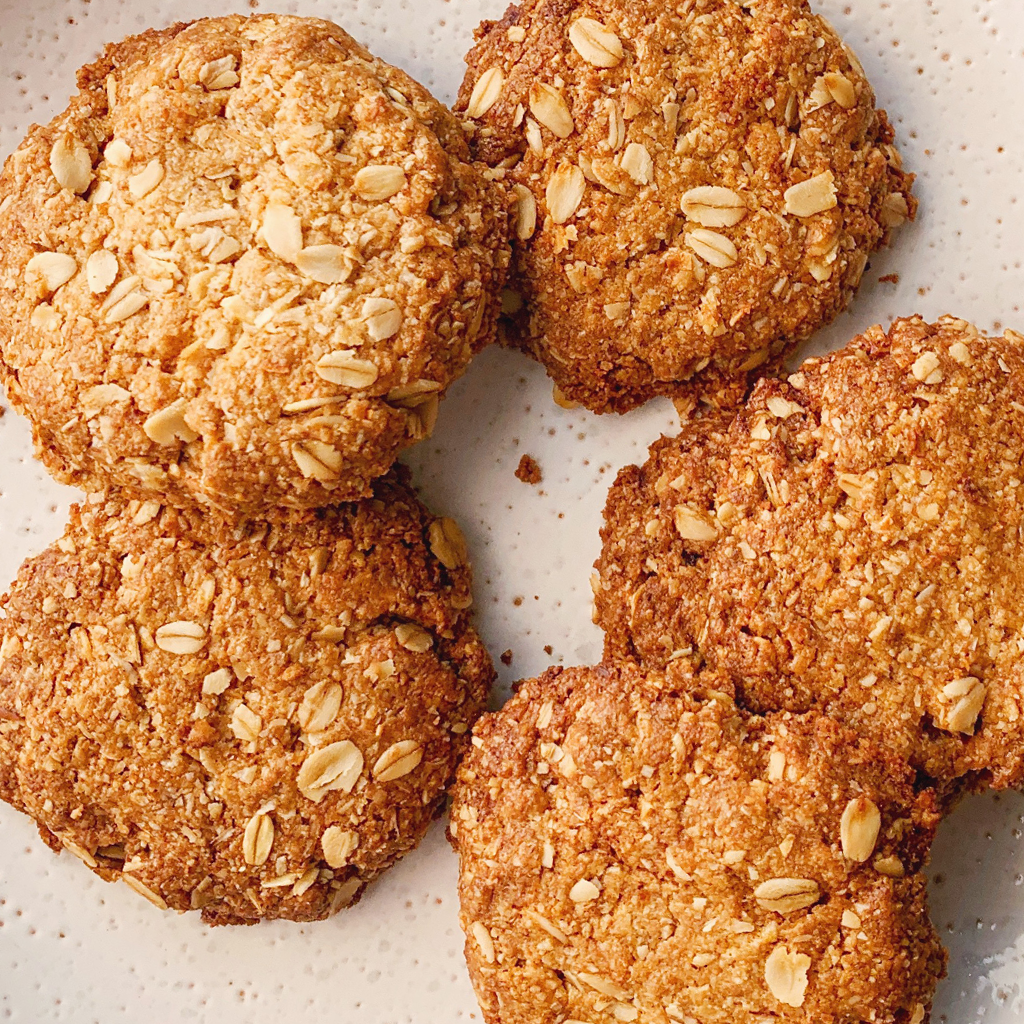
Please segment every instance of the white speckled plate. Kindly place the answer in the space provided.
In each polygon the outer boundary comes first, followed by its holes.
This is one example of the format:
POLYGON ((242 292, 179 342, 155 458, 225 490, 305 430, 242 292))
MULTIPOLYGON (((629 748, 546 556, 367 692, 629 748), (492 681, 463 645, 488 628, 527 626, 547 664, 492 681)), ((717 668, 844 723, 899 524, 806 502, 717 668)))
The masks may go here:
MULTIPOLYGON (((436 1024, 480 1018, 462 961, 455 897, 455 862, 438 825, 420 849, 375 885, 357 907, 317 926, 270 924, 248 929, 207 929, 193 916, 161 915, 123 886, 103 884, 71 856, 53 857, 27 819, 0 804, 0 1019, 31 1022, 204 1021, 280 1024, 293 1021, 357 1024, 436 1024)), ((988 328, 1024 325, 1018 302, 1024 293, 1024 124, 1017 106, 1024 69, 1024 4, 1017 0, 821 0, 817 4, 857 51, 895 125, 908 167, 919 173, 920 218, 871 266, 855 307, 813 343, 815 352, 838 346, 859 330, 898 315, 955 313, 988 328)), ((502 685, 554 662, 592 662, 600 655, 600 636, 590 621, 589 571, 599 548, 600 510, 614 473, 675 423, 670 405, 661 402, 624 418, 599 418, 554 407, 544 373, 520 356, 496 350, 485 353, 444 404, 436 436, 408 458, 426 501, 463 522, 475 557, 479 624, 494 656, 513 652, 502 685), (522 484, 512 475, 523 452, 538 458, 545 477, 539 488, 522 484)), ((968 799, 943 826, 932 866, 934 916, 951 953, 949 977, 939 990, 934 1020, 951 1024, 1010 1024, 1024 1019, 1024 881, 1021 837, 1024 797, 1008 794, 968 799)), ((149 3, 144 0, 0 0, 0 151, 11 152, 32 120, 48 121, 73 89, 74 71, 105 42, 153 25, 247 8, 220 0, 149 3)), ((277 10, 333 18, 387 60, 400 64, 449 102, 455 94, 473 29, 481 18, 501 15, 503 0, 289 0, 277 10)), ((58 536, 72 492, 53 484, 32 460, 25 422, 10 414, 0 420, 0 580, 12 579, 20 562, 58 536)))

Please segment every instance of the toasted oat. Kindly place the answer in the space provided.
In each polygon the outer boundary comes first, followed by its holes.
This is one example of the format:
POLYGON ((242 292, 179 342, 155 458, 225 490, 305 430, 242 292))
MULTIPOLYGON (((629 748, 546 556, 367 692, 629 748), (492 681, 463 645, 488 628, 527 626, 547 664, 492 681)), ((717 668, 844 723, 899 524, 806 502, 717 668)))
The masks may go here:
POLYGON ((719 186, 701 186, 687 191, 681 198, 681 209, 687 218, 707 228, 732 227, 739 223, 747 214, 747 208, 741 196, 732 189, 719 186))
POLYGON ((785 915, 810 907, 820 899, 821 893, 817 882, 809 879, 777 878, 763 882, 755 888, 754 895, 759 905, 764 909, 785 915))
POLYGON ((295 443, 291 449, 293 459, 304 477, 329 483, 339 478, 343 460, 342 454, 335 448, 327 443, 316 440, 308 440, 295 443))
POLYGON ((621 41, 617 35, 597 20, 586 17, 582 17, 575 20, 569 27, 568 34, 573 47, 584 60, 598 68, 613 68, 621 63, 624 53, 621 41))
POLYGON ((580 879, 570 888, 569 897, 574 903, 584 903, 592 901, 598 898, 601 892, 599 886, 589 879, 580 879))
POLYGON ((844 856, 855 863, 864 863, 871 857, 877 842, 881 825, 881 818, 879 809, 873 801, 863 796, 848 801, 841 818, 841 843, 844 856))
POLYGON ((575 216, 584 196, 586 184, 584 176, 579 167, 571 163, 563 162, 556 168, 547 185, 545 196, 549 214, 554 223, 563 224, 575 216))
POLYGON ((718 529, 705 513, 680 504, 676 509, 673 517, 677 532, 682 539, 697 542, 711 541, 718 537, 718 529))
POLYGON ((334 284, 347 280, 351 271, 351 265, 342 247, 332 244, 303 247, 295 257, 294 263, 301 273, 315 281, 325 284, 334 284))
POLYGON ((449 570, 455 569, 468 563, 468 550, 464 535, 456 522, 452 519, 444 517, 432 521, 429 530, 429 546, 436 558, 449 570))
POLYGON ((526 241, 535 233, 537 221, 537 206, 532 191, 521 184, 515 184, 513 190, 517 201, 516 212, 516 236, 521 240, 526 241))
POLYGON ((180 398, 163 408, 152 414, 145 420, 143 428, 147 436, 156 443, 162 445, 173 445, 181 441, 188 443, 196 440, 200 435, 188 425, 185 419, 188 404, 186 399, 180 398))
POLYGON ((110 405, 116 403, 127 402, 131 400, 131 393, 118 385, 110 384, 94 386, 81 394, 80 405, 87 417, 91 418, 99 414, 110 405))
POLYGON ((938 356, 933 351, 926 351, 921 354, 911 367, 912 374, 917 380, 927 384, 936 384, 941 382, 943 377, 938 356))
POLYGON ((401 646, 415 653, 425 653, 433 647, 433 639, 430 633, 413 623, 402 623, 395 627, 396 638, 401 646))
POLYGON ((47 292, 52 293, 70 280, 77 273, 78 265, 74 258, 66 254, 49 251, 45 251, 37 254, 29 260, 26 266, 26 275, 30 278, 37 279, 43 282, 47 292))
POLYGON ((321 732, 329 728, 338 716, 344 694, 343 687, 338 683, 331 680, 322 680, 306 690, 297 713, 297 719, 300 726, 307 733, 321 732))
POLYGON ((943 687, 943 696, 952 702, 948 712, 941 716, 937 723, 941 728, 966 735, 974 735, 978 719, 984 706, 987 694, 987 686, 976 677, 967 677, 943 687))
POLYGON ((316 372, 318 376, 334 384, 354 389, 364 389, 372 386, 379 376, 379 369, 373 362, 359 358, 352 350, 337 350, 321 356, 316 365, 316 372))
POLYGON ((237 71, 238 62, 234 54, 228 54, 220 58, 205 63, 199 70, 198 78, 201 84, 209 91, 215 91, 233 87, 238 84, 240 80, 237 71))
POLYGON ((234 674, 230 668, 220 668, 208 673, 204 678, 202 685, 202 693, 208 695, 219 695, 225 692, 234 680, 234 674))
POLYGON ((535 82, 531 87, 529 95, 529 109, 539 123, 550 131, 557 137, 563 139, 567 138, 574 132, 574 124, 571 112, 562 92, 556 88, 545 83, 535 82))
POLYGON ((353 188, 360 198, 373 202, 383 201, 392 198, 406 186, 407 178, 403 168, 392 165, 368 165, 357 172, 353 181, 353 188))
POLYGON ((362 316, 365 321, 367 331, 372 341, 379 341, 386 340, 399 332, 403 322, 403 315, 397 304, 392 299, 381 297, 372 297, 365 300, 362 307, 362 316))
POLYGON ((205 645, 207 637, 205 628, 199 624, 188 620, 178 620, 161 625, 155 632, 155 642, 160 649, 172 654, 181 655, 197 654, 205 645))
POLYGON ((372 771, 374 778, 379 782, 389 782, 405 776, 414 770, 420 763, 424 754, 424 748, 420 742, 413 740, 403 740, 392 744, 380 755, 374 764, 372 771))
POLYGON ((267 205, 263 213, 261 232, 264 241, 274 254, 289 262, 295 262, 303 246, 303 234, 301 220, 292 208, 285 204, 272 202, 267 205))
POLYGON ((806 954, 791 951, 785 945, 778 945, 773 950, 765 963, 764 976, 766 984, 774 997, 784 1004, 796 1008, 801 1007, 804 1003, 808 982, 807 974, 812 962, 806 954))
POLYGON ((242 842, 242 852, 245 863, 254 866, 262 866, 268 859, 274 842, 275 830, 273 819, 266 813, 261 812, 252 816, 245 827, 242 842))
POLYGON ((116 256, 107 249, 99 249, 90 255, 86 264, 86 273, 89 290, 94 294, 103 294, 112 286, 118 275, 119 267, 116 256))
POLYGON ((61 187, 76 193, 82 193, 87 190, 93 179, 93 168, 89 152, 80 139, 65 132, 59 136, 52 146, 49 156, 49 165, 53 176, 61 187))
POLYGON ((350 830, 345 830, 338 826, 330 826, 324 832, 321 838, 321 845, 325 860, 330 867, 336 869, 344 866, 349 860, 359 844, 358 834, 350 830))
POLYGON ((910 206, 906 197, 899 193, 893 193, 886 197, 882 205, 880 213, 880 221, 887 228, 899 227, 907 221, 911 215, 910 206))
POLYGON ((467 116, 471 118, 479 118, 485 115, 496 103, 501 93, 504 83, 504 76, 501 69, 496 67, 487 70, 480 76, 473 88, 466 110, 467 116))
POLYGON ((824 84, 833 100, 841 107, 846 110, 854 108, 857 103, 856 89, 850 79, 845 75, 839 72, 830 72, 823 76, 824 84))
POLYGON ((641 143, 629 143, 624 150, 621 160, 621 167, 637 185, 648 185, 654 182, 654 161, 647 147, 641 143))
POLYGON ((480 949, 482 955, 486 963, 493 964, 495 961, 495 951, 493 941, 490 934, 485 926, 480 922, 474 922, 470 930, 480 949))
POLYGON ((802 218, 808 218, 837 207, 835 179, 832 171, 827 171, 787 188, 784 197, 786 213, 802 218))
POLYGON ((128 187, 131 195, 136 201, 147 196, 162 182, 165 173, 163 165, 158 159, 152 159, 143 170, 128 178, 128 187))
POLYGON ((903 864, 897 856, 877 857, 873 862, 873 866, 879 873, 892 878, 901 878, 905 876, 906 872, 903 864))
POLYGON ((243 703, 236 707, 231 717, 230 726, 233 735, 244 742, 252 742, 258 739, 263 725, 262 718, 243 703))
POLYGON ((157 893, 127 871, 122 871, 121 878, 127 886, 162 911, 170 909, 165 900, 157 893))
POLYGON ((345 740, 332 743, 315 751, 306 758, 299 771, 297 782, 300 792, 313 803, 319 803, 331 791, 351 792, 359 778, 364 764, 363 755, 351 741, 345 740))

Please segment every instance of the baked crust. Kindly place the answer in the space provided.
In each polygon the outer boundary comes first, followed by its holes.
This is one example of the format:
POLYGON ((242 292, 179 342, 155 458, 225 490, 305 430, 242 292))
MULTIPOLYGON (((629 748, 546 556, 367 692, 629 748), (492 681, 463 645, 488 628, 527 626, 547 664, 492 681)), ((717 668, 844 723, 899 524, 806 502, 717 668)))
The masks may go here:
POLYGON ((731 406, 742 399, 754 379, 849 304, 871 253, 917 208, 887 120, 855 55, 804 0, 700 0, 682 5, 641 0, 526 0, 480 28, 455 110, 466 118, 474 152, 504 174, 521 199, 510 287, 523 301, 510 300, 510 339, 543 363, 563 395, 598 412, 624 412, 657 395, 672 396, 688 411, 699 403, 731 406))
POLYGON ((649 667, 706 665, 733 680, 741 703, 755 710, 823 710, 873 738, 941 782, 976 778, 1002 788, 1024 781, 1024 547, 1024 337, 1012 331, 990 339, 962 320, 947 317, 932 325, 913 317, 895 322, 888 333, 875 327, 832 356, 809 360, 787 380, 763 380, 737 416, 708 417, 653 445, 646 465, 624 469, 610 493, 595 586, 596 608, 609 656, 636 658, 649 667))
POLYGON ((470 726, 483 708, 493 672, 487 653, 469 622, 470 574, 454 523, 429 515, 400 477, 378 481, 372 500, 317 513, 297 513, 278 523, 224 527, 198 513, 110 497, 73 508, 64 538, 24 565, 4 603, 0 674, 0 796, 36 819, 43 837, 56 851, 66 847, 106 880, 121 878, 159 907, 201 911, 208 924, 321 919, 358 898, 367 883, 417 844, 440 807, 470 726))
POLYGON ((507 194, 471 162, 459 123, 409 76, 374 57, 338 27, 326 21, 274 15, 210 19, 142 34, 111 46, 79 75, 79 92, 49 125, 34 127, 0 176, 0 366, 11 402, 32 420, 37 454, 54 476, 93 492, 114 485, 174 504, 206 504, 234 517, 365 497, 402 449, 431 433, 439 397, 492 335, 508 257, 507 194))
POLYGON ((453 794, 452 829, 460 860, 461 913, 470 972, 487 1024, 554 1024, 565 1021, 627 1020, 639 1024, 759 1024, 768 1020, 839 1023, 924 1021, 945 958, 927 913, 924 877, 920 873, 939 817, 932 792, 915 793, 908 766, 824 716, 748 715, 720 693, 702 701, 660 674, 607 665, 594 669, 554 669, 526 683, 505 707, 479 722, 453 794), (863 835, 872 807, 878 812, 878 839, 863 835))

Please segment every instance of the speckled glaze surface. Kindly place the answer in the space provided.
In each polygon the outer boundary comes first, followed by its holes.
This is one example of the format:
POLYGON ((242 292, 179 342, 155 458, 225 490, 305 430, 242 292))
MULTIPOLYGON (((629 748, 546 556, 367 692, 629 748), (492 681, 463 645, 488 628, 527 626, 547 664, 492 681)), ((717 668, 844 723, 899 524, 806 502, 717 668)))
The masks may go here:
MULTIPOLYGON (((210 930, 191 916, 161 915, 124 886, 101 883, 69 855, 53 857, 28 819, 2 804, 0 811, 0 1019, 22 1021, 218 1020, 223 1022, 344 1021, 353 1024, 439 1024, 480 1018, 462 959, 455 893, 456 862, 437 823, 422 846, 375 885, 357 907, 321 924, 210 930)), ((918 173, 919 220, 899 233, 892 248, 874 258, 853 307, 800 354, 829 351, 872 324, 917 312, 929 320, 951 312, 987 330, 1023 327, 1024 263, 1023 128, 1012 101, 1024 70, 1024 11, 1017 0, 971 0, 945 5, 929 0, 821 0, 815 5, 855 49, 896 129, 908 169, 918 173)), ((542 369, 514 352, 485 351, 443 404, 434 438, 405 455, 423 498, 436 512, 456 517, 465 529, 475 567, 477 624, 503 676, 498 701, 516 678, 538 674, 549 664, 587 664, 600 658, 601 636, 590 620, 589 573, 600 546, 600 517, 609 484, 620 466, 644 459, 647 445, 678 422, 668 402, 657 402, 625 417, 599 417, 555 407, 542 369), (544 479, 531 486, 513 475, 524 453, 537 459, 544 479)), ((1024 797, 1009 793, 968 798, 941 827, 930 870, 935 925, 950 951, 950 976, 940 987, 932 1019, 943 1024, 1009 1024, 1024 1017, 1024 797)), ((46 121, 64 106, 78 66, 93 57, 104 42, 168 21, 248 9, 245 4, 178 0, 171 6, 106 0, 22 3, 3 0, 0 5, 0 150, 9 154, 33 121, 46 121)), ((449 103, 455 96, 475 24, 501 14, 505 0, 302 0, 257 8, 334 19, 383 58, 401 66, 449 103)), ((0 579, 12 580, 21 561, 59 536, 73 492, 52 483, 30 454, 28 426, 10 412, 0 420, 0 579)))

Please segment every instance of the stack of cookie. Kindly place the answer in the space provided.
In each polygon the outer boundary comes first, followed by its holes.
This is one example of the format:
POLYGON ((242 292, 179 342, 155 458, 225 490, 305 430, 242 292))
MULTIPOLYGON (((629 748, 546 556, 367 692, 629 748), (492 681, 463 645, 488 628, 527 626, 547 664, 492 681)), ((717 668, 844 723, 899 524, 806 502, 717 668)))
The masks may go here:
POLYGON ((319 919, 356 899, 366 884, 419 841, 436 812, 493 677, 490 660, 467 619, 471 598, 465 543, 455 522, 428 514, 393 463, 401 449, 430 434, 445 390, 493 334, 509 254, 506 192, 471 158, 460 124, 426 90, 325 21, 269 16, 222 18, 146 33, 110 47, 79 74, 79 93, 49 126, 33 128, 0 177, 0 367, 11 403, 31 419, 37 454, 56 477, 91 492, 56 545, 24 566, 5 603, 0 674, 0 796, 35 818, 46 843, 70 850, 105 879, 119 878, 159 907, 200 909, 210 923, 319 919))
POLYGON ((524 683, 505 709, 480 721, 455 789, 450 834, 460 855, 460 892, 470 974, 488 1024, 763 1024, 768 1021, 925 1023, 946 958, 928 915, 923 869, 938 821, 966 788, 1024 782, 1024 564, 1024 336, 987 337, 953 317, 932 325, 915 318, 870 331, 836 354, 779 377, 784 355, 849 301, 871 251, 917 208, 886 123, 855 57, 802 0, 693 0, 680 4, 528 0, 481 28, 461 97, 478 155, 504 169, 519 197, 509 337, 545 364, 563 396, 597 411, 624 411, 656 395, 673 396, 684 418, 681 434, 655 443, 646 466, 623 470, 608 499, 603 549, 593 581, 597 622, 607 633, 600 667, 556 670, 524 683))

